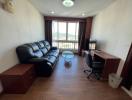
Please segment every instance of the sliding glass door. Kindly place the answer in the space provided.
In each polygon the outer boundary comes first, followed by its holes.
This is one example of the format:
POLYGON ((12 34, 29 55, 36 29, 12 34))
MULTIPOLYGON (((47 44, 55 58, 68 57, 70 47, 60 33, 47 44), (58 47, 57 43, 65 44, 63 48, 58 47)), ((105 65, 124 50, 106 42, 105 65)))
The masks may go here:
POLYGON ((52 24, 52 40, 53 38, 52 42, 53 46, 57 46, 59 48, 63 50, 66 49, 70 49, 76 51, 74 50, 78 50, 78 34, 79 26, 79 22, 75 22, 63 21, 53 21, 52 24))

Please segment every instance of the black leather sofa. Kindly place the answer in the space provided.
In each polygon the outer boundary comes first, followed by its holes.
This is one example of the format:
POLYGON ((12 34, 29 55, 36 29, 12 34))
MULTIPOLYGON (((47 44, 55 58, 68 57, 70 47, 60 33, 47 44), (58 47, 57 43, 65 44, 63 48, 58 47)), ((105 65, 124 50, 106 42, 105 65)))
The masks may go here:
POLYGON ((43 40, 42 41, 31 43, 25 44, 20 46, 16 48, 16 52, 18 56, 20 63, 28 63, 35 64, 35 70, 38 76, 47 76, 51 75, 52 72, 57 61, 59 57, 59 49, 55 47, 51 47, 49 43, 47 41, 43 40))

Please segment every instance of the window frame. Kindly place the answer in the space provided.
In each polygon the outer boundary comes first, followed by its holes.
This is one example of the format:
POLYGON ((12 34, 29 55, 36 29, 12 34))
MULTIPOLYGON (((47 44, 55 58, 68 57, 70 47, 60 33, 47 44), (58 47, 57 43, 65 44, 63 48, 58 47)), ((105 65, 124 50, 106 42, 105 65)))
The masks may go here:
MULTIPOLYGON (((52 41, 73 41, 78 42, 78 41, 77 37, 78 39, 77 34, 77 30, 78 30, 78 35, 79 33, 79 21, 63 21, 53 20, 53 22, 57 22, 57 37, 58 39, 53 40, 53 39, 52 37, 52 41), (66 24, 66 39, 64 40, 59 40, 59 22, 65 22, 66 24), (75 39, 73 40, 69 40, 68 37, 69 36, 68 33, 68 24, 70 23, 75 23, 75 32, 74 36, 75 34, 75 39), (78 25, 78 29, 77 29, 77 25, 78 25)), ((52 33, 53 35, 53 31, 52 29, 52 33)), ((53 25, 52 24, 52 26, 53 26, 53 25)))

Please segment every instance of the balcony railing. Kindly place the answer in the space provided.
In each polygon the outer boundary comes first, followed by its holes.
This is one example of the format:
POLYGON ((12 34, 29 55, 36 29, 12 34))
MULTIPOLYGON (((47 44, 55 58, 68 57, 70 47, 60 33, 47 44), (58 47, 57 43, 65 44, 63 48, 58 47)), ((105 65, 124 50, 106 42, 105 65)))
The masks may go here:
POLYGON ((69 49, 75 51, 79 50, 78 49, 78 41, 71 41, 59 40, 56 40, 52 41, 53 46, 55 46, 59 48, 60 50, 64 50, 69 49))

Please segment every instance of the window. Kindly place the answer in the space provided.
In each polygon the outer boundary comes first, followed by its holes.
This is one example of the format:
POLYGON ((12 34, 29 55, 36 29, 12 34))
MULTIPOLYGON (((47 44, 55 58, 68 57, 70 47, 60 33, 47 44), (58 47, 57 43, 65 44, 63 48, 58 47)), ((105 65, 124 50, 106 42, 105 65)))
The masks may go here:
POLYGON ((58 31, 57 33, 58 29, 57 25, 58 27, 57 23, 58 25, 58 23, 54 21, 53 23, 52 21, 52 38, 53 40, 57 40, 58 38, 58 33, 57 35, 58 31))
POLYGON ((73 23, 69 22, 68 25, 68 40, 78 41, 78 23, 73 23))
POLYGON ((58 25, 58 39, 56 40, 66 40, 66 23, 64 22, 59 22, 58 25))
POLYGON ((78 41, 78 33, 79 23, 77 22, 67 22, 53 21, 52 26, 52 37, 53 35, 52 39, 55 40, 68 40, 66 41, 70 40, 74 41, 78 41))
POLYGON ((70 48, 71 49, 78 49, 78 34, 79 26, 79 22, 75 22, 63 21, 53 21, 52 24, 52 36, 53 46, 58 46, 60 48, 65 49, 69 48, 68 49, 70 48))

